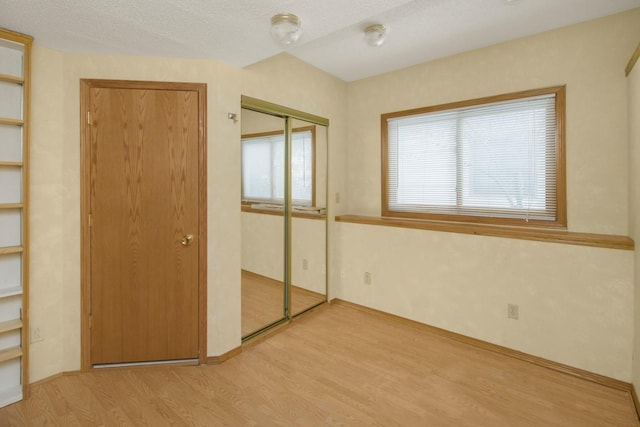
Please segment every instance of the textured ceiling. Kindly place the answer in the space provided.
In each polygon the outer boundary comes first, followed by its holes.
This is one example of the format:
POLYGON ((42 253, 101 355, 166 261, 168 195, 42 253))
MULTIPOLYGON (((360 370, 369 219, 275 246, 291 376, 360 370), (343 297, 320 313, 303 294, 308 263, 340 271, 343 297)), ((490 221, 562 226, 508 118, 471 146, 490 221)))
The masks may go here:
POLYGON ((640 7, 640 0, 0 0, 0 27, 33 35, 37 44, 65 51, 216 59, 243 67, 284 51, 269 38, 270 17, 279 12, 290 12, 300 16, 304 33, 297 46, 287 49, 289 53, 346 81, 351 81, 416 64, 429 60, 640 7), (374 48, 364 44, 362 29, 372 23, 381 23, 388 27, 388 39, 382 47, 374 48))

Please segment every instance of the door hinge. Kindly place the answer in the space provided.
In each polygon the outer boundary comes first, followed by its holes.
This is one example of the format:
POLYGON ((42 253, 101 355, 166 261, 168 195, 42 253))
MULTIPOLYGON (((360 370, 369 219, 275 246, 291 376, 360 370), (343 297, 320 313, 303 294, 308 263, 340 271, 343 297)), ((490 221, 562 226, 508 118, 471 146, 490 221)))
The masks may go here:
POLYGON ((92 214, 89 214, 88 219, 88 226, 91 227, 93 226, 93 218, 92 214))
POLYGON ((89 314, 88 323, 89 329, 92 329, 92 314, 89 314))
POLYGON ((87 124, 90 125, 91 125, 91 120, 90 111, 87 111, 87 124))

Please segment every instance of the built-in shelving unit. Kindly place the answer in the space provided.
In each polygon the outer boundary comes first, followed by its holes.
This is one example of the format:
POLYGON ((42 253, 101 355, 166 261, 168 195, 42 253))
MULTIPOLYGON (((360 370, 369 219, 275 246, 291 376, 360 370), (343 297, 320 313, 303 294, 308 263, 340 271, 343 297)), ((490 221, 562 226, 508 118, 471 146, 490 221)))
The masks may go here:
POLYGON ((0 28, 0 407, 22 400, 27 395, 28 375, 28 159, 28 127, 31 37, 0 28))

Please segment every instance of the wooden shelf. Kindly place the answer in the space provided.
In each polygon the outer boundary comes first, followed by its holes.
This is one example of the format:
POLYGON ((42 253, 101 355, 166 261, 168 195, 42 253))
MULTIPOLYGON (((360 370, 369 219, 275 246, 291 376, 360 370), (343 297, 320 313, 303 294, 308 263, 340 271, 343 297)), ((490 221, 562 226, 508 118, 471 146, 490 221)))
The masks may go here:
POLYGON ((0 209, 19 209, 23 208, 23 204, 21 203, 0 203, 0 209))
POLYGON ((634 251, 635 244, 633 240, 627 236, 608 235, 574 232, 563 230, 546 229, 496 225, 467 223, 458 223, 450 221, 436 221, 383 217, 375 217, 356 215, 341 215, 335 217, 335 221, 340 222, 371 225, 376 226, 396 227, 423 230, 466 234, 518 239, 604 248, 634 251))
POLYGON ((23 84, 24 82, 24 78, 16 76, 3 74, 0 74, 0 81, 8 82, 10 83, 23 84))
POLYGON ((12 347, 2 350, 0 350, 0 362, 11 360, 18 358, 22 356, 22 348, 19 346, 14 346, 16 347, 12 347))
POLYGON ((20 167, 23 166, 23 162, 16 162, 0 161, 0 166, 20 167))
MULTIPOLYGON (((0 320, 0 331, 3 335, 4 347, 10 345, 7 339, 12 339, 11 346, 18 342, 13 336, 19 333, 26 338, 25 332, 29 330, 28 316, 29 308, 29 253, 28 249, 29 235, 29 182, 28 165, 29 153, 28 126, 30 121, 31 65, 31 50, 33 37, 0 28, 0 41, 15 45, 12 53, 0 49, 0 62, 9 61, 13 68, 4 68, 0 73, 0 84, 17 95, 20 91, 21 96, 11 97, 2 103, 7 111, 0 113, 0 124, 17 135, 10 140, 13 145, 20 136, 22 152, 21 157, 4 157, 0 159, 0 172, 11 175, 9 179, 0 182, 1 192, 6 195, 13 194, 22 194, 20 198, 3 198, 0 202, 0 215, 19 216, 19 224, 3 222, 1 233, 19 231, 22 240, 0 243, 0 255, 12 265, 11 276, 17 275, 17 264, 13 258, 19 258, 20 275, 8 283, 4 279, 0 291, 0 320), (19 63, 17 53, 21 54, 22 64, 19 63), (17 315, 23 319, 16 319, 18 309, 23 315, 17 315)), ((0 368, 2 375, 0 382, 0 408, 21 400, 29 394, 29 360, 28 340, 22 339, 18 345, 0 350, 0 368)))
POLYGON ((23 291, 22 287, 18 286, 13 286, 15 287, 1 288, 0 289, 0 299, 2 298, 6 298, 17 295, 22 295, 23 291))
POLYGON ((23 324, 21 319, 16 319, 12 320, 3 322, 0 322, 0 333, 3 333, 21 329, 23 324))
MULTIPOLYGON (((241 211, 244 212, 262 214, 278 216, 284 216, 284 213, 282 209, 263 209, 251 207, 250 205, 245 204, 241 204, 241 211)), ((292 211, 290 215, 294 218, 302 218, 320 220, 326 220, 326 214, 321 214, 309 212, 299 211, 292 211)))
POLYGON ((22 126, 24 123, 24 121, 20 119, 5 118, 1 117, 0 118, 0 124, 9 125, 22 126))
POLYGON ((13 246, 11 247, 0 247, 0 255, 12 254, 16 253, 20 253, 24 252, 22 246, 13 246))

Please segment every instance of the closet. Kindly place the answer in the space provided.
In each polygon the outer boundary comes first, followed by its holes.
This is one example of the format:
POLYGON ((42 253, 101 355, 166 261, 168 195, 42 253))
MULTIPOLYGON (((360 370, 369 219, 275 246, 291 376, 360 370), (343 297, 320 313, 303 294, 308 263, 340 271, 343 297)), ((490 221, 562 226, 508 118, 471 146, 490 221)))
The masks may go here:
POLYGON ((243 96, 241 122, 242 180, 241 208, 242 214, 242 336, 245 341, 293 318, 327 301, 327 222, 328 120, 323 118, 260 100, 243 96))

